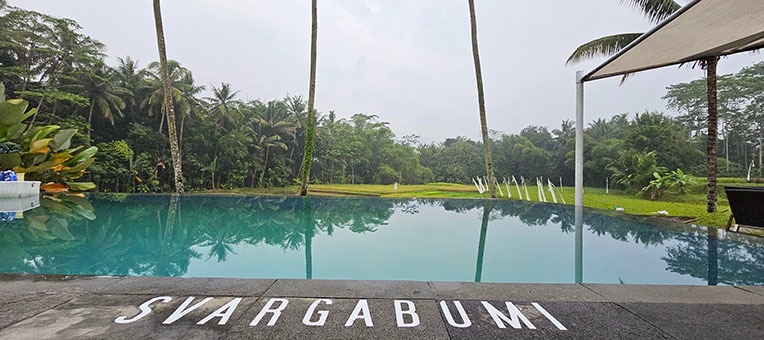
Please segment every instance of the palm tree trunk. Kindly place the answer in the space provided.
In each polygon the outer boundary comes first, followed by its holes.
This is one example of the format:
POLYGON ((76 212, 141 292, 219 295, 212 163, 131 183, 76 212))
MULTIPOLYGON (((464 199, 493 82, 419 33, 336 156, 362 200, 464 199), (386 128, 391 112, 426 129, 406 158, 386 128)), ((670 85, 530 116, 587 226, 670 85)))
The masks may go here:
POLYGON ((707 282, 709 286, 716 286, 718 283, 718 269, 719 265, 718 256, 718 228, 707 228, 707 239, 708 263, 707 278, 707 282))
POLYGON ((37 107, 37 111, 32 115, 32 118, 27 130, 29 130, 34 126, 36 119, 37 114, 39 113, 43 104, 45 98, 41 97, 37 107))
POLYGON ((183 142, 184 126, 185 120, 187 115, 182 115, 181 119, 179 135, 179 151, 182 158, 183 152, 183 142))
POLYGON ((305 227, 304 231, 305 251, 305 279, 312 279, 313 275, 312 246, 312 242, 315 232, 315 221, 311 198, 304 198, 304 217, 305 227))
POLYGON ((164 95, 164 103, 166 107, 168 134, 170 141, 170 146, 172 158, 175 181, 176 192, 180 194, 184 192, 182 173, 182 167, 178 141, 177 137, 173 99, 171 95, 171 89, 167 61, 165 41, 161 12, 160 0, 153 0, 154 17, 157 37, 158 49, 160 60, 161 73, 164 95))
POLYGON ((264 161, 262 168, 262 171, 260 175, 259 185, 262 187, 263 187, 264 179, 268 161, 269 151, 270 146, 266 146, 266 150, 265 154, 264 161))
POLYGON ((469 0, 469 6, 471 26, 472 47, 476 78, 478 95, 478 99, 484 154, 488 182, 489 192, 492 198, 496 198, 496 192, 490 145, 486 117, 482 75, 479 56, 477 33, 477 27, 474 0, 469 0))
POLYGON ((158 132, 161 134, 163 129, 166 115, 166 108, 165 104, 162 104, 161 111, 160 123, 158 132))
POLYGON ((717 180, 716 176, 717 164, 716 160, 717 152, 716 148, 717 140, 717 126, 718 114, 716 70, 719 57, 710 57, 705 60, 707 75, 707 93, 708 107, 707 128, 708 132, 707 143, 707 168, 708 172, 707 193, 707 212, 716 212, 717 190, 717 180))
POLYGON ((92 117, 93 113, 95 104, 94 101, 91 101, 91 105, 89 111, 88 119, 87 134, 87 145, 90 146, 91 144, 91 135, 92 117))
POLYGON ((492 204, 490 202, 486 202, 484 206, 482 218, 477 257, 476 263, 475 282, 481 282, 482 280, 483 259, 484 259, 485 244, 489 219, 492 208, 492 204))
POLYGON ((315 94, 317 46, 317 0, 312 0, 312 21, 310 67, 309 92, 306 133, 305 138, 305 144, 302 171, 302 186, 300 196, 307 196, 311 166, 313 155, 316 123, 315 104, 315 94))

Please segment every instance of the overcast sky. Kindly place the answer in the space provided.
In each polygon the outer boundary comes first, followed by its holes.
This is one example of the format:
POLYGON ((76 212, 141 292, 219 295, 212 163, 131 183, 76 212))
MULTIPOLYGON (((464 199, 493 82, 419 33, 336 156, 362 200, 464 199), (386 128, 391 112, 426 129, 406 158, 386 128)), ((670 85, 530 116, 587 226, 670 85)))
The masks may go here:
MULTIPOLYGON (((479 122, 467 0, 319 0, 318 68, 317 73, 317 109, 325 114, 332 109, 342 118, 360 112, 377 115, 400 136, 418 134, 423 142, 436 142, 454 136, 479 137, 479 122)), ((590 71, 605 59, 565 67, 565 60, 576 47, 595 38, 617 33, 643 32, 652 27, 637 11, 614 0, 575 0, 534 1, 476 0, 480 52, 485 88, 488 125, 490 129, 514 133, 529 125, 559 126, 562 119, 575 119, 574 79, 576 70, 590 71)), ((168 57, 179 61, 193 72, 197 82, 206 85, 228 82, 239 92, 241 99, 277 99, 289 94, 301 94, 307 98, 310 42, 310 0, 162 0, 168 57)), ((12 5, 78 21, 84 32, 107 45, 110 64, 115 64, 116 57, 132 56, 143 66, 158 58, 151 0, 9 0, 12 5)), ((700 78, 704 72, 699 69, 670 67, 641 73, 619 86, 619 79, 607 79, 586 83, 586 121, 618 114, 667 109, 662 98, 668 85, 700 78)), ((736 72, 742 67, 764 60, 761 54, 741 54, 722 59, 719 66, 719 74, 736 72)))

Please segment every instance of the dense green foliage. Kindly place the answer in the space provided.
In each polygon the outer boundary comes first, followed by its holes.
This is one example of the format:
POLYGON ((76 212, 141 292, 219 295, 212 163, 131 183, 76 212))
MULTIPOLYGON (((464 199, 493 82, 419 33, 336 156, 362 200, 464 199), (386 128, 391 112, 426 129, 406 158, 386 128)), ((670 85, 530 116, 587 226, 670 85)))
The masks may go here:
MULTIPOLYGON (((76 22, 3 5, 0 9, 0 78, 12 98, 24 98, 40 111, 29 118, 29 125, 57 125, 63 130, 78 129, 72 137, 73 145, 92 145, 100 148, 95 163, 83 178, 97 183, 99 191, 144 192, 168 192, 173 190, 173 177, 159 63, 153 62, 143 67, 130 57, 118 58, 116 65, 106 65, 103 44, 80 33, 76 22)), ((239 92, 224 82, 208 88, 195 82, 192 71, 176 61, 167 62, 177 123, 178 138, 184 167, 184 183, 187 190, 278 187, 294 185, 301 176, 308 112, 306 100, 294 95, 268 101, 239 99, 239 92)), ((396 136, 387 122, 372 114, 358 113, 342 120, 331 112, 317 112, 315 147, 310 177, 313 183, 375 184, 445 182, 471 184, 472 178, 485 175, 483 143, 459 136, 437 143, 420 143, 418 135, 396 136)), ((655 169, 681 170, 690 175, 705 176, 705 134, 699 124, 704 121, 705 86, 702 80, 670 87, 666 96, 669 107, 681 112, 679 119, 657 112, 618 115, 590 123, 585 132, 586 186, 603 187, 608 177, 612 185, 638 192, 653 180, 655 169), (621 181, 619 175, 640 172, 631 182, 621 181), (654 155, 654 164, 638 164, 648 154, 654 155)), ((531 126, 514 135, 491 130, 489 141, 497 180, 543 177, 568 185, 573 183, 574 128, 571 121, 563 121, 558 128, 531 126)), ((760 114, 764 105, 764 92, 761 88, 764 62, 744 69, 737 74, 719 77, 720 111, 722 122, 724 159, 719 160, 719 176, 744 176, 752 159, 758 158, 764 122, 760 114)))
MULTIPOLYGON (((719 76, 717 85, 718 95, 718 104, 721 136, 719 142, 719 158, 725 158, 718 163, 719 176, 746 176, 748 168, 752 161, 758 165, 754 174, 760 177, 764 175, 762 145, 764 137, 764 62, 742 68, 738 73, 719 76)), ((705 121, 707 116, 706 84, 703 78, 686 83, 676 84, 668 87, 666 97, 668 107, 680 114, 676 119, 683 125, 688 127, 694 136, 705 136, 707 132, 705 121)))

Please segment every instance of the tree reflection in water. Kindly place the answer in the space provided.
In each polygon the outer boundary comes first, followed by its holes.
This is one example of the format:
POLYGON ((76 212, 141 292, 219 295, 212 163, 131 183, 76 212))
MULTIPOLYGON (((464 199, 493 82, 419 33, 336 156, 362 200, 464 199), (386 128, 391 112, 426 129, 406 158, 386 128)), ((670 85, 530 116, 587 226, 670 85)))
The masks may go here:
MULTIPOLYGON (((460 213, 478 210, 481 214, 474 280, 481 282, 489 221, 514 218, 533 228, 560 227, 560 232, 568 234, 575 231, 575 212, 572 206, 515 201, 442 199, 408 200, 344 198, 294 198, 272 197, 129 195, 99 195, 87 199, 69 196, 41 199, 41 207, 24 212, 24 219, 0 223, 0 272, 113 275, 184 276, 192 260, 204 258, 224 262, 234 255, 238 246, 263 244, 304 253, 305 278, 313 278, 313 239, 319 235, 332 236, 339 228, 355 233, 373 233, 387 225, 394 214, 419 214, 424 207, 460 213)), ((609 212, 583 212, 583 226, 588 234, 606 236, 618 241, 667 248, 663 258, 669 271, 705 280, 709 284, 764 284, 764 251, 761 243, 752 238, 726 234, 719 236, 702 228, 691 229, 674 223, 630 217, 609 212)), ((580 260, 576 257, 576 270, 580 269, 580 260)))

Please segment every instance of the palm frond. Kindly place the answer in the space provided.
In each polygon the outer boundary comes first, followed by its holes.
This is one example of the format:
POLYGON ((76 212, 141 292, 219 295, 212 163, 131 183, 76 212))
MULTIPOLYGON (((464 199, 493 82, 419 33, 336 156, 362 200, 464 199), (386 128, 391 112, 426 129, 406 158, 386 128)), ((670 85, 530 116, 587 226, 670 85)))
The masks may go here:
POLYGON ((611 56, 615 54, 642 35, 642 33, 623 33, 599 38, 579 46, 569 57, 566 62, 566 65, 574 64, 582 61, 604 56, 611 56))
POLYGON ((626 4, 642 12, 652 24, 657 24, 670 16, 682 7, 680 4, 673 0, 621 0, 621 4, 626 4))

